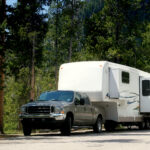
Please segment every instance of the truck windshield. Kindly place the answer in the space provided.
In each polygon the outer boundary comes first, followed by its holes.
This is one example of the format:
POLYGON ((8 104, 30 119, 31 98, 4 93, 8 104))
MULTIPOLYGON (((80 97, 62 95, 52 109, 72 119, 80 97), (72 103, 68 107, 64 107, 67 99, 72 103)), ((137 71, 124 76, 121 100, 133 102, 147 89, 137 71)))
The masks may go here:
POLYGON ((40 95, 38 99, 38 101, 61 101, 72 102, 73 101, 74 93, 73 91, 56 91, 52 92, 45 92, 40 95))

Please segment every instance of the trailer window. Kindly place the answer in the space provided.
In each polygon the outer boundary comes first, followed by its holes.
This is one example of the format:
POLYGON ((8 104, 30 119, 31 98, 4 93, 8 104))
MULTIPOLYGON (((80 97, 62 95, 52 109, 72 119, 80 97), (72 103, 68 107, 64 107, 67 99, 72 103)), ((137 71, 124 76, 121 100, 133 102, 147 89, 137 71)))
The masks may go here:
POLYGON ((130 80, 129 73, 128 72, 124 72, 123 70, 122 75, 122 83, 126 83, 129 84, 130 80))
POLYGON ((143 96, 150 96, 150 80, 143 80, 142 83, 142 92, 143 96))

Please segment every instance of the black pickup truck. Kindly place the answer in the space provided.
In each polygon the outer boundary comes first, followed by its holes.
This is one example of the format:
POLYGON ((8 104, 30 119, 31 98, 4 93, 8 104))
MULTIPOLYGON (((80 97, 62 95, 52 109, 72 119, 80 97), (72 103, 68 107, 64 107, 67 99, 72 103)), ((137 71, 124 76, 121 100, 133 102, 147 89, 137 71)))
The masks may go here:
POLYGON ((72 91, 50 91, 52 92, 47 91, 47 92, 42 93, 36 101, 30 102, 26 104, 21 107, 20 119, 23 126, 23 132, 25 136, 27 136, 31 134, 32 129, 60 129, 61 133, 64 135, 70 135, 72 126, 92 126, 94 131, 94 132, 98 133, 101 132, 102 128, 102 119, 103 119, 98 109, 92 105, 88 97, 85 93, 76 92, 72 91))

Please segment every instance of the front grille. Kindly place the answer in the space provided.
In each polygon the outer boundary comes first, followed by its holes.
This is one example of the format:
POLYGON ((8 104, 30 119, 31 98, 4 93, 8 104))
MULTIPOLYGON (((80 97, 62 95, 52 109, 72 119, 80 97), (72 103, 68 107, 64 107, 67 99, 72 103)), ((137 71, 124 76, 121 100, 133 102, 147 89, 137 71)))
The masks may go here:
POLYGON ((29 106, 28 108, 27 106, 26 112, 30 114, 49 114, 51 111, 50 106, 29 106))

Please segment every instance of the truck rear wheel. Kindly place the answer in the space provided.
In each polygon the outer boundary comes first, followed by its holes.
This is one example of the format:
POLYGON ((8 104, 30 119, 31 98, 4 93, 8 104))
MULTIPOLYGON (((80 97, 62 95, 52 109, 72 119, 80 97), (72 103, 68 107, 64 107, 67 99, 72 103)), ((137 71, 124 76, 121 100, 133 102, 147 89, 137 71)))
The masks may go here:
POLYGON ((62 128, 60 130, 62 135, 68 135, 68 137, 71 133, 72 122, 72 118, 69 116, 68 115, 64 123, 62 128))
POLYGON ((102 120, 100 116, 98 116, 97 120, 94 126, 93 125, 93 130, 95 133, 99 133, 102 132, 102 120))

